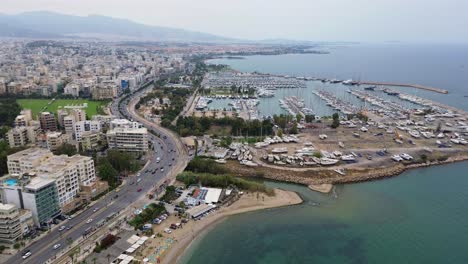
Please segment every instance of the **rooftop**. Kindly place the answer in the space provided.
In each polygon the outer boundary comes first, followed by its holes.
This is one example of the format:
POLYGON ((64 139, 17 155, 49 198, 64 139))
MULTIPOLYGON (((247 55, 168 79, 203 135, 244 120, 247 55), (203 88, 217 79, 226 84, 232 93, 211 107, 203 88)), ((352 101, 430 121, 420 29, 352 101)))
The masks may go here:
POLYGON ((53 184, 55 180, 51 179, 46 179, 38 177, 33 177, 30 182, 30 183, 25 186, 27 189, 34 190, 39 190, 49 185, 53 184))

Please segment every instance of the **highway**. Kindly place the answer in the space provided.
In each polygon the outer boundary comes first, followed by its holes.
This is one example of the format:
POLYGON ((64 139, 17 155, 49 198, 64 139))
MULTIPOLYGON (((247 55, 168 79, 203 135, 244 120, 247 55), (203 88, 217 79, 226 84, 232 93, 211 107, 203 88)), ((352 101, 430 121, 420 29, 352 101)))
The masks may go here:
POLYGON ((126 118, 141 122, 149 130, 153 131, 161 137, 157 137, 149 132, 149 139, 154 149, 150 155, 150 163, 139 172, 141 180, 138 184, 135 176, 129 177, 121 187, 118 193, 114 191, 111 192, 92 206, 83 211, 72 219, 61 222, 58 226, 72 226, 70 230, 59 231, 57 227, 41 238, 25 248, 8 260, 8 263, 45 263, 48 259, 53 257, 61 251, 68 247, 67 239, 71 238, 74 241, 80 238, 86 229, 115 212, 119 212, 128 208, 136 201, 145 197, 146 193, 152 189, 158 184, 182 171, 185 167, 188 161, 188 156, 182 144, 176 135, 166 129, 161 128, 147 121, 136 115, 133 108, 137 100, 141 95, 143 91, 134 94, 123 102, 118 110, 120 99, 114 101, 111 106, 111 110, 114 115, 120 118, 126 118), (22 258, 22 253, 28 250, 33 254, 28 258, 24 260, 22 258), (60 248, 56 250, 52 249, 55 244, 61 244, 60 248), (85 222, 89 219, 93 219, 90 224, 85 222), (160 162, 156 162, 159 156, 160 162), (157 169, 154 175, 152 172, 157 169), (131 107, 127 107, 130 102, 131 107), (164 167, 164 172, 160 171, 164 167))

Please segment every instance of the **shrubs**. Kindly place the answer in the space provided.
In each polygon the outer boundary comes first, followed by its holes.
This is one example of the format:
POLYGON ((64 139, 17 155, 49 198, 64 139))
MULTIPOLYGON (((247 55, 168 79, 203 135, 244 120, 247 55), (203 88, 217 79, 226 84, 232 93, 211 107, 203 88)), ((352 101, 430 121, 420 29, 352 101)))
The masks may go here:
POLYGON ((183 182, 187 186, 200 183, 204 186, 226 188, 229 186, 233 185, 243 190, 254 191, 258 191, 263 192, 269 195, 273 194, 273 190, 267 187, 263 184, 239 178, 226 174, 220 174, 198 173, 196 174, 192 172, 183 172, 176 177, 177 180, 183 182))
POLYGON ((220 174, 224 174, 228 172, 228 170, 211 159, 206 159, 198 157, 197 157, 190 161, 186 168, 186 170, 202 173, 220 174))
POLYGON ((147 208, 143 210, 141 214, 135 216, 129 223, 131 225, 136 229, 141 229, 144 225, 146 223, 151 221, 155 218, 159 217, 162 214, 166 212, 165 207, 162 205, 151 203, 147 208))

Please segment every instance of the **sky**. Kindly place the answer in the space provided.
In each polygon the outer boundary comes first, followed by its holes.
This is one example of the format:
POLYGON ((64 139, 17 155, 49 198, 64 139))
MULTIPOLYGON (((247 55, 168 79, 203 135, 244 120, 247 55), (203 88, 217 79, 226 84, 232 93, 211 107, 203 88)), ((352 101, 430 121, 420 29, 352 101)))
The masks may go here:
POLYGON ((85 16, 91 14, 96 14, 127 19, 144 24, 180 28, 214 34, 227 37, 252 40, 271 39, 286 39, 320 41, 351 41, 372 42, 391 41, 468 43, 468 0, 0 0, 0 13, 13 14, 31 11, 53 11, 68 14, 85 16))

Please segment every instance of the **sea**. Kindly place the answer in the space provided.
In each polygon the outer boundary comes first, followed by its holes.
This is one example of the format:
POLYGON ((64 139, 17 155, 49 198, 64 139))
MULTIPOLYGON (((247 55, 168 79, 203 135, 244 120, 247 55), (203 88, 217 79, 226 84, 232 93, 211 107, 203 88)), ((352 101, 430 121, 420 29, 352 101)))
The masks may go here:
MULTIPOLYGON (((259 263, 263 264, 306 263, 468 263, 468 180, 468 162, 457 163, 408 171, 397 177, 376 181, 336 186, 331 194, 321 194, 299 185, 275 182, 264 182, 269 186, 297 192, 305 201, 301 205, 257 211, 229 217, 193 242, 191 246, 181 259, 181 263, 192 264, 229 263, 259 263)), ((257 72, 329 78, 411 83, 426 85, 448 90, 449 94, 445 95, 403 88, 407 93, 411 93, 463 109, 468 110, 468 73, 468 46, 456 45, 388 44, 361 44, 341 46, 321 46, 330 54, 313 54, 262 56, 250 56, 243 59, 218 59, 210 62, 227 64, 240 71, 257 72)), ((328 88, 337 93, 342 92, 340 87, 328 88)))

